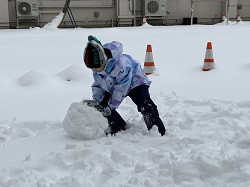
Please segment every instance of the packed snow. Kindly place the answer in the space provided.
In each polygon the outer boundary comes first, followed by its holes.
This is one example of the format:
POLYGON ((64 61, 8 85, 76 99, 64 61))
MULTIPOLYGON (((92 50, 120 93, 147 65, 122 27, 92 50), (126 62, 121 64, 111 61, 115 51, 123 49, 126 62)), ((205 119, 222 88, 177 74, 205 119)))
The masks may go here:
POLYGON ((46 24, 41 28, 45 29, 57 29, 62 21, 65 15, 63 12, 60 12, 52 21, 46 24))
MULTIPOLYGON (((0 112, 0 187, 36 187, 122 186, 222 186, 250 186, 250 89, 247 82, 250 78, 249 45, 250 22, 238 23, 232 22, 228 25, 223 24, 213 25, 173 26, 88 29, 80 28, 74 29, 45 29, 36 28, 24 30, 0 30, 0 112), (128 124, 128 129, 113 136, 101 136, 108 122, 93 109, 83 105, 82 99, 91 99, 91 85, 93 80, 91 71, 86 68, 82 60, 87 37, 90 34, 96 36, 103 43, 117 40, 124 44, 124 53, 132 55, 143 67, 147 44, 152 44, 156 72, 148 77, 153 81, 150 92, 167 130, 167 135, 161 137, 154 126, 149 133, 141 115, 130 98, 126 98, 118 110, 128 124), (212 41, 215 64, 215 69, 207 72, 201 71, 208 41, 212 41), (96 113, 95 118, 91 118, 92 113, 96 113)), ((58 28, 54 22, 53 28, 58 28)))
POLYGON ((108 123, 107 119, 103 117, 101 113, 99 112, 94 108, 87 106, 87 104, 82 102, 76 103, 78 102, 73 102, 75 103, 72 103, 68 110, 67 114, 63 122, 63 126, 66 133, 67 132, 72 138, 88 140, 100 138, 104 133, 105 129, 109 128, 108 127, 108 123))

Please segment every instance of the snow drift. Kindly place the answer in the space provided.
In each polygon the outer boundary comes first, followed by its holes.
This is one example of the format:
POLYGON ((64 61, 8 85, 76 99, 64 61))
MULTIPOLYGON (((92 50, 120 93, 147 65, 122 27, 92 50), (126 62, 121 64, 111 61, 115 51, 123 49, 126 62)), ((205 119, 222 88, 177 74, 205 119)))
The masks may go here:
POLYGON ((61 22, 62 22, 64 15, 63 11, 62 13, 61 11, 52 21, 46 24, 41 28, 45 29, 49 29, 47 30, 53 29, 57 29, 61 22))

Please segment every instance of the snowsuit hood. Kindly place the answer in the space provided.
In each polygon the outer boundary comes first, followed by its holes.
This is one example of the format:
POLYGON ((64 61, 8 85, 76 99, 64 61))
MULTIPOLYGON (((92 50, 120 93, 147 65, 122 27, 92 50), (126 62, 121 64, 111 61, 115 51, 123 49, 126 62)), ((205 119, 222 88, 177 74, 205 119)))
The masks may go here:
POLYGON ((111 71, 116 62, 122 54, 123 50, 123 45, 121 43, 113 41, 113 42, 105 44, 104 44, 103 48, 110 50, 112 57, 109 59, 108 60, 104 70, 105 71, 108 73, 111 71))

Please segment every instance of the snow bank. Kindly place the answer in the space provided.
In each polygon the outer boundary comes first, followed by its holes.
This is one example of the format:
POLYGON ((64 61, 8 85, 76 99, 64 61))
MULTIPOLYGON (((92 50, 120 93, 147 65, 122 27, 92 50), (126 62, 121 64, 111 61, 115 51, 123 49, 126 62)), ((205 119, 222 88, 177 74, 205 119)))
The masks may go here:
POLYGON ((47 30, 52 29, 57 29, 61 22, 62 22, 64 15, 63 11, 62 13, 61 11, 52 21, 48 23, 43 26, 43 29, 49 29, 47 30))
POLYGON ((83 69, 87 67, 83 67, 83 63, 79 63, 81 64, 75 64, 62 71, 57 74, 57 76, 63 80, 64 81, 80 81, 84 80, 84 75, 85 77, 83 69))
MULTIPOLYGON (((234 21, 228 21, 228 25, 246 25, 249 23, 242 21, 238 22, 234 21)), ((225 20, 220 23, 214 24, 217 25, 227 25, 227 20, 225 20)))
POLYGON ((147 22, 143 24, 139 27, 153 27, 153 26, 149 24, 147 22))
POLYGON ((64 129, 72 138, 87 140, 99 138, 104 134, 104 130, 108 127, 108 124, 107 119, 102 116, 102 114, 95 109, 91 107, 89 107, 81 102, 77 103, 78 102, 72 103, 68 110, 67 114, 63 122, 64 129))
POLYGON ((236 22, 236 24, 240 25, 244 25, 248 24, 243 21, 238 21, 240 22, 236 22))
MULTIPOLYGON (((227 20, 225 20, 220 23, 215 24, 217 25, 227 25, 227 20)), ((229 25, 236 24, 231 22, 231 21, 228 21, 228 22, 229 25)))
POLYGON ((46 75, 45 75, 41 72, 33 70, 34 71, 31 71, 22 76, 17 79, 17 83, 21 86, 30 86, 39 84, 43 82, 47 82, 45 81, 46 79, 46 75))

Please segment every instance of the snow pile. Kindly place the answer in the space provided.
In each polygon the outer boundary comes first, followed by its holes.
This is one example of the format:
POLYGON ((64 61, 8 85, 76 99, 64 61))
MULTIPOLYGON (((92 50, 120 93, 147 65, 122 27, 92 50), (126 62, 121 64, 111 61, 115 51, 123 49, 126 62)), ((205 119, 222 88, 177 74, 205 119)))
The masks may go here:
POLYGON ((87 140, 99 138, 104 134, 104 129, 108 128, 108 124, 107 119, 102 116, 102 114, 95 109, 91 107, 89 107, 81 102, 77 103, 77 102, 73 103, 72 103, 68 110, 67 114, 63 122, 63 126, 65 131, 72 137, 78 139, 82 139, 87 140))
POLYGON ((43 29, 49 29, 47 30, 52 29, 57 29, 61 22, 62 22, 64 15, 63 11, 62 13, 61 11, 52 21, 48 23, 43 26, 43 29))
POLYGON ((240 21, 235 23, 238 25, 243 25, 247 24, 243 21, 240 21))
POLYGON ((17 83, 21 86, 30 86, 39 84, 43 82, 47 82, 45 81, 46 79, 46 75, 45 75, 41 72, 33 70, 34 71, 31 71, 22 76, 17 79, 17 83))
MULTIPOLYGON (((217 25, 227 25, 227 19, 223 21, 220 23, 215 24, 217 25)), ((230 21, 228 21, 228 22, 229 25, 236 24, 230 21)))
POLYGON ((153 26, 147 23, 147 22, 145 23, 144 23, 140 26, 143 27, 153 27, 153 26))
MULTIPOLYGON (((228 21, 228 25, 246 25, 247 23, 242 21, 236 22, 238 21, 228 21)), ((220 23, 215 24, 217 25, 227 25, 227 19, 223 21, 220 23)))
POLYGON ((83 69, 86 67, 83 67, 83 63, 79 63, 81 64, 75 64, 71 66, 57 74, 57 76, 61 78, 64 81, 79 81, 84 80, 84 73, 83 69))

